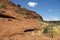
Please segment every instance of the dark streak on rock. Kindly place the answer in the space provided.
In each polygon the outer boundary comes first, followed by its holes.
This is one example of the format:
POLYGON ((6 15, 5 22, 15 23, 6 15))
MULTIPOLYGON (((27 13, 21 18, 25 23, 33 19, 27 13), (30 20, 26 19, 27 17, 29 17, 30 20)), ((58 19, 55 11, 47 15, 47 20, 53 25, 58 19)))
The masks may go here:
POLYGON ((35 31, 37 29, 27 29, 23 32, 28 32, 35 31))
POLYGON ((0 14, 0 18, 4 18, 15 19, 22 21, 22 20, 9 16, 8 15, 0 14))

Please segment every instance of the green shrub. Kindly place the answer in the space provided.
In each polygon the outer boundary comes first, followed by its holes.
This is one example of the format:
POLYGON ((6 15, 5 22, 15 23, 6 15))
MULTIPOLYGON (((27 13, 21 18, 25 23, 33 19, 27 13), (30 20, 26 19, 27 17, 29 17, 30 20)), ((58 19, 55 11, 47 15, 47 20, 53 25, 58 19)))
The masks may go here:
POLYGON ((0 5, 0 8, 6 9, 6 3, 4 3, 0 5))
POLYGON ((59 35, 59 30, 55 27, 47 26, 49 27, 44 27, 43 30, 44 30, 43 33, 45 33, 49 35, 49 36, 53 38, 55 36, 59 35))

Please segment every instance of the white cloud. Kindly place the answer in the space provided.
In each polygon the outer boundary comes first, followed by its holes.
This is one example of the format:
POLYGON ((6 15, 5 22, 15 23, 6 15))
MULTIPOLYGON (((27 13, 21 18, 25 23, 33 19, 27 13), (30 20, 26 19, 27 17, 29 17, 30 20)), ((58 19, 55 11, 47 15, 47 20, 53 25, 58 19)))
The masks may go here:
POLYGON ((44 18, 44 20, 49 21, 59 21, 59 18, 55 16, 53 16, 49 18, 44 18))
POLYGON ((44 20, 48 21, 49 19, 44 18, 44 20))
POLYGON ((52 15, 51 20, 56 21, 60 20, 59 19, 58 17, 54 16, 53 17, 52 15))
POLYGON ((38 4, 35 2, 28 2, 28 5, 32 7, 34 7, 38 4))
POLYGON ((47 10, 50 12, 52 12, 52 9, 47 10))

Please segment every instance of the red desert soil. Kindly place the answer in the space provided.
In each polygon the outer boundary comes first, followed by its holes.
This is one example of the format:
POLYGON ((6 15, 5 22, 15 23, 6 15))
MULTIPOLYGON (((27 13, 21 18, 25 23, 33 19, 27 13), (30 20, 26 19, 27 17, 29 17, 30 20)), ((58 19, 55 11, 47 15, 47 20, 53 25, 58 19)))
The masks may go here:
POLYGON ((15 5, 16 4, 12 2, 7 0, 0 0, 0 5, 6 5, 2 7, 0 7, 0 40, 60 40, 59 38, 54 39, 56 38, 51 38, 44 35, 45 34, 37 35, 38 34, 37 31, 34 30, 40 30, 39 29, 41 30, 44 24, 43 23, 40 23, 36 20, 37 18, 41 20, 41 22, 43 22, 43 20, 41 16, 35 12, 27 9, 25 8, 21 8, 21 6, 19 4, 15 5), (32 32, 23 32, 26 30, 29 29, 33 30, 32 32), (5 6, 6 6, 6 7, 5 8, 5 6), (36 35, 35 36, 35 34, 36 34, 36 35))

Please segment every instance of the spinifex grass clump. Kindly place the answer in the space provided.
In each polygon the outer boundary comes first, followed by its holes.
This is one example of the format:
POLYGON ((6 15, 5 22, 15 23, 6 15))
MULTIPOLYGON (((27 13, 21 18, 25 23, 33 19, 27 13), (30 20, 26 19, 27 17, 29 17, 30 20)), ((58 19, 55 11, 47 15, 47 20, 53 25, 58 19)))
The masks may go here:
POLYGON ((43 33, 45 33, 49 35, 49 36, 53 38, 55 36, 59 35, 59 31, 58 28, 56 28, 53 24, 50 24, 46 27, 44 27, 43 31, 44 29, 43 33))
POLYGON ((59 30, 55 27, 53 27, 52 34, 53 32, 53 36, 58 35, 59 35, 59 30))

